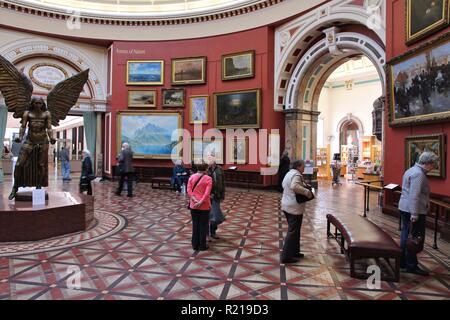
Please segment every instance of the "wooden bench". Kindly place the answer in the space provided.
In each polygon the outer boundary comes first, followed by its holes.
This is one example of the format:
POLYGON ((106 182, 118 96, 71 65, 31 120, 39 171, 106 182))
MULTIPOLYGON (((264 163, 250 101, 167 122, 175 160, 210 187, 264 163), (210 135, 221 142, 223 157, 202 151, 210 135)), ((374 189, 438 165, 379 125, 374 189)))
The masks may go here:
POLYGON ((392 272, 392 276, 386 277, 382 275, 381 280, 398 282, 400 274, 400 264, 401 250, 397 243, 382 229, 370 221, 358 215, 344 215, 336 216, 332 214, 327 214, 327 237, 336 239, 341 248, 341 252, 346 254, 350 263, 350 271, 351 277, 355 278, 366 279, 371 274, 363 273, 357 273, 355 269, 355 260, 371 258, 377 259, 381 258, 385 259, 392 272), (395 267, 392 266, 390 259, 395 259, 395 267), (335 228, 334 235, 331 231, 331 223, 335 228))
POLYGON ((152 177, 151 180, 151 187, 154 188, 158 188, 162 189, 163 188, 170 189, 172 188, 171 183, 171 177, 152 177), (157 185, 157 186, 154 185, 158 184, 157 185))

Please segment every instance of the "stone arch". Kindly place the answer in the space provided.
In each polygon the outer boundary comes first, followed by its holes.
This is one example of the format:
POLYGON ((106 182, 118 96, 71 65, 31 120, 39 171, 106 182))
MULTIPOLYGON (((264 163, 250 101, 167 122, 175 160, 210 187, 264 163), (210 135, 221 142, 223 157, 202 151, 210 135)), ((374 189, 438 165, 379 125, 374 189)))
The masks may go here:
POLYGON ((339 0, 333 0, 312 11, 277 28, 275 35, 275 57, 274 106, 275 110, 282 111, 286 103, 287 95, 287 85, 294 72, 294 67, 299 64, 299 61, 304 54, 315 42, 323 37, 323 30, 334 26, 351 25, 356 25, 365 30, 364 34, 371 34, 372 39, 378 44, 383 47, 385 44, 385 37, 386 31, 383 22, 385 19, 386 5, 385 1, 378 1, 375 6, 371 6, 369 1, 339 0))
POLYGON ((67 63, 77 70, 80 71, 90 68, 88 85, 92 93, 92 100, 101 101, 106 101, 106 92, 105 88, 102 84, 99 76, 101 73, 96 64, 86 55, 70 45, 64 45, 60 43, 49 40, 38 40, 29 38, 11 42, 4 46, 0 52, 5 58, 14 63, 36 56, 49 56, 63 61, 67 63))

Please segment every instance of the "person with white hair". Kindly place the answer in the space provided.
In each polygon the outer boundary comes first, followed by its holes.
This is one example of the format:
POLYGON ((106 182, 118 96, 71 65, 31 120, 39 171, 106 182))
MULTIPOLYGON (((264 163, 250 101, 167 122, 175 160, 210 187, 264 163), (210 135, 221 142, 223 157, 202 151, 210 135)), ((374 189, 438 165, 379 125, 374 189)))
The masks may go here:
POLYGON ((132 180, 134 173, 134 169, 132 164, 133 158, 133 152, 130 145, 126 142, 122 144, 122 150, 118 157, 119 167, 118 165, 120 177, 119 184, 118 188, 116 192, 116 195, 120 196, 123 189, 123 186, 126 178, 127 181, 127 197, 133 197, 132 186, 132 180))
POLYGON ((92 195, 92 189, 91 182, 94 178, 95 180, 95 175, 93 173, 92 163, 91 158, 90 151, 86 149, 82 151, 82 168, 80 180, 80 193, 82 193, 86 190, 88 195, 92 195))
POLYGON ((426 225, 426 216, 429 210, 430 189, 427 174, 436 167, 439 158, 434 152, 425 151, 420 156, 417 163, 406 171, 403 176, 402 183, 402 191, 399 203, 399 208, 401 216, 402 222, 401 243, 402 255, 400 264, 402 269, 406 269, 407 272, 425 276, 429 275, 427 271, 421 269, 418 265, 417 252, 410 252, 407 247, 407 241, 410 234, 414 237, 421 237, 424 241, 426 225))
POLYGON ((182 160, 177 160, 173 169, 173 172, 171 180, 171 186, 176 190, 174 191, 181 192, 182 190, 182 185, 186 183, 187 183, 187 171, 182 164, 182 160))

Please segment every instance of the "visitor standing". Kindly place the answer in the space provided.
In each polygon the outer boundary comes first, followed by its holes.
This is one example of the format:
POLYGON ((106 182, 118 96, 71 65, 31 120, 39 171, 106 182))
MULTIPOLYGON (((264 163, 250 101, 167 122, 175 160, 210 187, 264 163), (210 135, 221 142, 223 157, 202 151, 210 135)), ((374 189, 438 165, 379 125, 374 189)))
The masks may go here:
POLYGON ((401 215, 402 224, 401 239, 401 245, 402 255, 400 263, 401 268, 407 272, 425 276, 429 275, 427 271, 421 269, 418 265, 417 252, 411 252, 407 246, 407 241, 410 236, 420 238, 424 241, 426 225, 426 216, 429 210, 430 189, 428 180, 427 173, 435 168, 438 161, 437 155, 431 152, 423 152, 420 156, 417 163, 404 173, 402 181, 402 191, 399 203, 399 208, 401 215))
POLYGON ((70 165, 70 156, 68 148, 62 147, 60 153, 59 157, 61 162, 61 166, 62 176, 63 181, 69 181, 71 180, 70 175, 71 168, 70 165))
POLYGON ((87 150, 83 150, 82 153, 82 168, 80 180, 80 193, 87 191, 87 195, 92 195, 92 190, 91 181, 96 177, 93 175, 93 171, 91 157, 90 152, 87 150))
POLYGON ((198 172, 189 178, 187 190, 189 197, 189 208, 191 212, 192 222, 192 246, 195 251, 203 251, 208 249, 206 240, 208 232, 209 214, 211 207, 211 202, 210 198, 212 186, 212 178, 207 175, 207 164, 201 164, 197 166, 198 172))
POLYGON ((302 258, 305 256, 300 251, 300 233, 305 207, 305 203, 298 203, 296 199, 296 194, 301 194, 309 198, 313 197, 312 192, 306 188, 306 184, 302 175, 305 167, 305 162, 302 160, 297 160, 292 163, 292 168, 286 175, 282 183, 283 193, 281 204, 281 208, 285 215, 288 225, 288 231, 287 231, 281 256, 281 263, 292 263, 297 262, 297 258, 302 258))
POLYGON ((119 185, 116 194, 120 196, 124 186, 125 178, 127 181, 127 197, 133 197, 132 186, 132 180, 134 173, 134 169, 132 164, 133 158, 133 151, 131 150, 131 146, 127 143, 122 143, 122 150, 118 157, 119 165, 119 170, 120 176, 119 185))
POLYGON ((281 159, 280 157, 280 161, 278 171, 278 190, 281 192, 283 192, 282 183, 284 178, 289 171, 290 167, 290 160, 289 155, 287 150, 286 149, 283 153, 281 159))
POLYGON ((210 159, 210 164, 208 170, 208 174, 212 179, 211 204, 211 208, 209 216, 209 236, 215 239, 219 239, 216 233, 217 231, 218 225, 222 223, 225 219, 219 204, 225 199, 225 181, 224 172, 221 166, 217 165, 216 161, 214 159, 210 159))

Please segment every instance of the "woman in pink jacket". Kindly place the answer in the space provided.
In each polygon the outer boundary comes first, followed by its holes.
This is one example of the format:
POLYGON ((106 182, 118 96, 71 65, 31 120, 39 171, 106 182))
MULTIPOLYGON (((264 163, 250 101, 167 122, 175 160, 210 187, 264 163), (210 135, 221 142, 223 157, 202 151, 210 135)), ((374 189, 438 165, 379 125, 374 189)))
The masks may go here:
POLYGON ((207 166, 206 164, 198 165, 198 172, 190 177, 188 182, 187 191, 190 198, 190 206, 193 226, 192 237, 192 246, 195 251, 203 251, 208 249, 206 242, 208 231, 209 215, 210 207, 211 209, 210 195, 212 187, 212 178, 206 174, 207 166))

